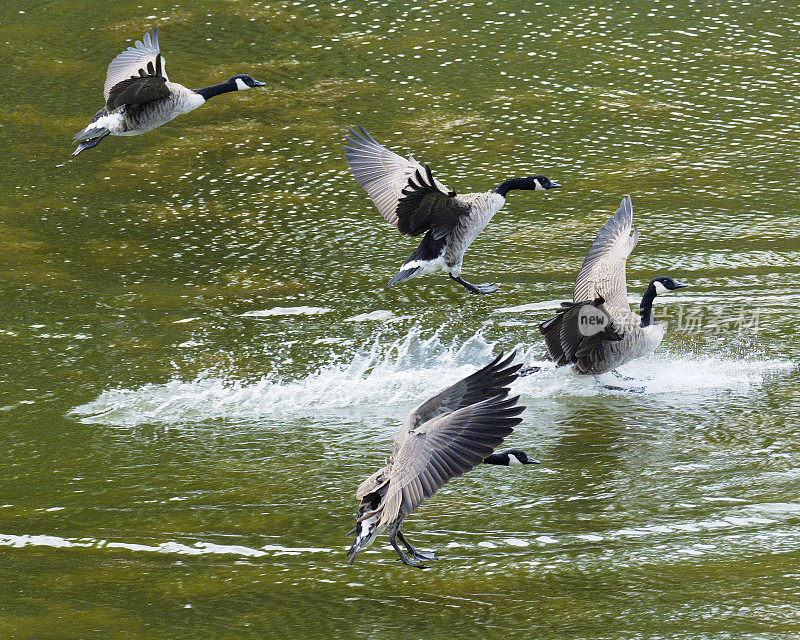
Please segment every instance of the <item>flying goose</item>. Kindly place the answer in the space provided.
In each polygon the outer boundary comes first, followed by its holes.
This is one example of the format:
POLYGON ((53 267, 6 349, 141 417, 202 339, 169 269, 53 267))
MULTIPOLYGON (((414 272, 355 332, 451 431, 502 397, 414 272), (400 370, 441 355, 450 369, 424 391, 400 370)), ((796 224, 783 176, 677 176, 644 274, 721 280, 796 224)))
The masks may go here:
POLYGON ((168 80, 165 70, 165 60, 160 52, 157 28, 153 28, 152 35, 145 32, 143 39, 114 58, 108 68, 104 88, 105 106, 96 113, 88 126, 73 137, 73 142, 80 142, 73 155, 95 146, 108 135, 136 135, 148 132, 166 123, 177 116, 194 110, 216 95, 266 85, 245 74, 239 74, 222 83, 194 90, 168 80))
POLYGON ((616 368, 632 360, 652 353, 662 341, 666 327, 653 321, 652 305, 656 296, 685 286, 666 276, 655 277, 649 284, 641 300, 639 316, 632 312, 627 299, 626 272, 626 259, 638 242, 639 232, 633 225, 633 212, 630 196, 625 196, 614 216, 601 228, 584 261, 574 287, 573 303, 561 303, 565 308, 554 317, 539 325, 547 346, 549 358, 559 366, 571 364, 578 373, 598 375, 616 368))
MULTIPOLYGON (((403 563, 414 567, 424 567, 423 561, 433 559, 433 554, 421 553, 413 548, 401 531, 403 519, 451 479, 462 475, 482 462, 498 463, 489 456, 521 420, 518 416, 525 408, 516 404, 519 396, 508 398, 509 385, 516 377, 520 365, 511 365, 514 354, 504 359, 502 352, 492 362, 429 399, 411 411, 394 437, 393 451, 385 466, 365 480, 358 488, 356 495, 360 502, 355 528, 350 532, 357 535, 348 552, 348 561, 352 563, 358 551, 369 546, 380 532, 387 529, 390 541, 403 563), (409 556, 398 546, 397 539, 407 548, 409 556)), ((535 462, 521 452, 527 463, 535 462)))
POLYGON ((412 157, 405 159, 382 146, 360 125, 359 133, 350 128, 351 137, 346 139, 345 154, 350 169, 358 184, 365 189, 383 217, 403 235, 416 236, 425 234, 420 244, 404 263, 399 273, 389 280, 386 287, 391 287, 410 278, 442 270, 472 293, 487 294, 500 289, 498 284, 471 284, 461 277, 462 260, 467 249, 492 218, 502 207, 508 192, 515 189, 542 190, 561 187, 544 176, 540 175, 505 180, 489 192, 481 193, 458 194, 434 178, 430 168, 419 163, 412 157))

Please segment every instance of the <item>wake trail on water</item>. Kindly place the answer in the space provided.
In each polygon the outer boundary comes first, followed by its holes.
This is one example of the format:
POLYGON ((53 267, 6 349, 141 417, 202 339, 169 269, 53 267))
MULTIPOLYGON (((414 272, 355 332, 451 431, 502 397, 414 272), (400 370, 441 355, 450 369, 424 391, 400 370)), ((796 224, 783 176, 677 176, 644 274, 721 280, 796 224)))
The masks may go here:
MULTIPOLYGON (((300 379, 284 380, 277 371, 254 381, 237 380, 233 374, 206 372, 191 380, 174 379, 165 383, 104 390, 97 398, 70 411, 70 415, 84 423, 128 427, 150 424, 170 425, 199 423, 215 420, 250 421, 286 416, 315 416, 321 413, 358 408, 416 404, 487 363, 500 349, 496 342, 487 341, 480 331, 465 341, 443 342, 437 332, 425 339, 419 329, 413 329, 400 339, 375 338, 347 358, 324 366, 300 379)), ((595 396, 601 394, 634 395, 606 389, 599 383, 634 389, 640 394, 710 394, 725 390, 745 392, 776 372, 793 369, 796 365, 790 361, 723 357, 661 354, 635 361, 621 368, 620 372, 634 380, 621 380, 607 373, 599 381, 590 376, 578 376, 567 367, 557 369, 552 363, 539 361, 543 347, 518 344, 505 350, 516 350, 518 360, 542 370, 519 379, 512 385, 512 392, 530 400, 571 396, 595 396)))

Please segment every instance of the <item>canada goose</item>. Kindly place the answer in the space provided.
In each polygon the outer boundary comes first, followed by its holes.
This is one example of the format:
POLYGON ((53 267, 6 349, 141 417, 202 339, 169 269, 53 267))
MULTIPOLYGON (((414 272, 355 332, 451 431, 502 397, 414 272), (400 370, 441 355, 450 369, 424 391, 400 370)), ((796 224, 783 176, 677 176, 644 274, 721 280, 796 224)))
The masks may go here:
POLYGON ((80 142, 72 156, 95 146, 107 135, 136 135, 148 132, 166 123, 175 117, 195 109, 216 95, 266 85, 245 74, 235 75, 225 82, 192 91, 180 84, 170 82, 164 69, 165 61, 160 52, 157 27, 151 34, 145 32, 143 39, 114 58, 109 65, 104 88, 105 106, 96 113, 88 126, 73 137, 73 142, 80 142))
POLYGON ((357 552, 369 546, 381 531, 388 530, 390 542, 404 564, 423 568, 421 561, 433 559, 433 555, 416 551, 403 535, 401 528, 404 518, 452 478, 460 476, 484 461, 521 420, 518 416, 525 408, 516 404, 519 396, 508 398, 508 386, 516 377, 520 365, 511 365, 515 353, 504 360, 502 353, 488 365, 440 392, 411 411, 394 437, 393 451, 385 466, 367 479, 359 487, 355 496, 361 501, 355 527, 350 533, 357 535, 348 552, 348 561, 352 563, 357 552), (408 550, 410 558, 397 545, 398 538, 408 550))
POLYGON ((352 129, 344 147, 348 165, 358 184, 365 189, 385 219, 396 227, 402 235, 417 236, 425 232, 422 242, 404 263, 400 272, 388 281, 387 287, 391 287, 410 278, 442 270, 472 293, 487 294, 498 290, 500 285, 487 283, 474 285, 461 278, 462 260, 468 247, 503 205, 508 192, 515 189, 542 190, 561 187, 542 175, 508 179, 487 193, 458 194, 434 178, 429 167, 421 165, 412 157, 405 159, 380 145, 363 127, 359 126, 360 134, 352 129))
POLYGON ((656 295, 687 286, 665 276, 656 277, 649 284, 642 298, 638 316, 631 311, 627 298, 626 275, 626 259, 638 242, 638 231, 633 225, 633 213, 630 196, 625 196, 614 216, 601 228, 584 261, 574 287, 573 303, 561 303, 566 308, 549 320, 539 325, 547 346, 549 358, 559 366, 572 364, 577 372, 583 374, 602 374, 635 359, 652 353, 662 341, 665 331, 665 326, 654 322, 652 315, 652 304, 656 295))

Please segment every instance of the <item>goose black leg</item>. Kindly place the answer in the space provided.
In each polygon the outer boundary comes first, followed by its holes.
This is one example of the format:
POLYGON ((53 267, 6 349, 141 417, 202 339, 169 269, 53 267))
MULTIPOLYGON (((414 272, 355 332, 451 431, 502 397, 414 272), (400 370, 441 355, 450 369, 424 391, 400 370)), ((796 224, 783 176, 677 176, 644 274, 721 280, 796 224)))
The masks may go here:
POLYGON ((616 370, 612 370, 612 374, 616 377, 623 380, 630 381, 636 380, 636 378, 626 376, 620 373, 616 370))
POLYGON ((478 294, 488 294, 497 291, 500 287, 500 285, 495 283, 486 283, 475 285, 468 282, 459 276, 454 276, 449 273, 449 277, 463 286, 470 292, 478 294))
POLYGON ((418 563, 412 562, 406 554, 402 550, 397 543, 396 536, 392 533, 389 537, 390 542, 397 553, 400 559, 404 564, 418 568, 427 568, 427 565, 420 562, 418 563))
POLYGON ((435 560, 435 553, 433 552, 429 553, 417 551, 405 537, 402 531, 398 530, 396 535, 409 552, 411 556, 418 560, 429 561, 435 560))

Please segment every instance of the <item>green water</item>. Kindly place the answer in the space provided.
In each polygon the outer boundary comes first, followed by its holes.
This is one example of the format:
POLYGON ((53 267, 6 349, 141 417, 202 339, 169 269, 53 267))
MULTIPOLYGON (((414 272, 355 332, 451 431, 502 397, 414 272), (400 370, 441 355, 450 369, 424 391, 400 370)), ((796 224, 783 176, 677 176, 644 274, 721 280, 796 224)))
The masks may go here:
POLYGON ((793 639, 800 635, 800 443, 796 434, 800 404, 796 321, 800 226, 797 172, 800 131, 800 14, 778 2, 611 2, 245 2, 83 2, 8 2, 0 12, 5 80, 0 102, 0 230, 0 446, 8 452, 0 461, 0 637, 29 640, 302 638, 793 639), (358 483, 383 462, 399 422, 414 403, 487 361, 492 351, 517 347, 528 363, 543 351, 536 327, 565 299, 594 233, 629 192, 642 238, 628 262, 629 292, 639 294, 654 275, 669 274, 692 287, 657 300, 658 314, 670 327, 659 353, 624 369, 646 393, 613 393, 565 371, 548 370, 514 385, 529 411, 510 441, 543 461, 534 469, 482 468, 448 485, 405 522, 409 539, 440 557, 428 571, 400 565, 384 537, 348 567, 345 557, 358 483), (388 226, 349 175, 340 148, 347 126, 360 123, 390 148, 430 164, 439 180, 461 192, 487 190, 506 177, 542 173, 565 186, 556 193, 515 192, 465 258, 464 277, 503 285, 496 295, 472 297, 440 275, 383 288, 415 245, 388 226), (72 160, 70 138, 102 104, 102 84, 109 59, 157 23, 170 79, 196 88, 245 72, 269 84, 265 89, 225 95, 141 138, 110 138, 72 160))

